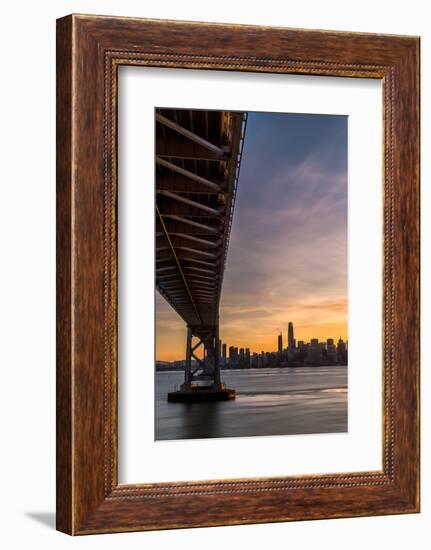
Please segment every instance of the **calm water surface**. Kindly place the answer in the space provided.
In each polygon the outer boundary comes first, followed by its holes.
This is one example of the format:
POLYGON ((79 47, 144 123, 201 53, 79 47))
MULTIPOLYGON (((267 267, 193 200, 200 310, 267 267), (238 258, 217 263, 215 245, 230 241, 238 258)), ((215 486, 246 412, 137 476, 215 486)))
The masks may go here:
POLYGON ((249 436, 307 434, 347 432, 347 366, 332 366, 330 367, 309 367, 277 369, 259 369, 228 371, 222 371, 222 379, 227 387, 236 389, 236 399, 224 402, 189 404, 167 402, 167 393, 183 382, 183 372, 156 372, 156 440, 249 436))

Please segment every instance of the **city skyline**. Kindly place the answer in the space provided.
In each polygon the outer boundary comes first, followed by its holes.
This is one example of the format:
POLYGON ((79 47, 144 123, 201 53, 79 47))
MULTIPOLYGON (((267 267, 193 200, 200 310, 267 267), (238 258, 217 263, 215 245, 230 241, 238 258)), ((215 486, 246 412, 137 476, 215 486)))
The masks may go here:
MULTIPOLYGON (((235 342, 235 346, 257 350, 276 349, 278 331, 287 327, 285 319, 295 319, 296 340, 347 338, 347 116, 266 113, 249 113, 242 165, 220 306, 220 337, 223 342, 235 342)), ((186 330, 184 323, 161 296, 156 296, 156 359, 169 361, 184 358, 186 330)))
MULTIPOLYGON (((274 355, 287 352, 297 350, 302 346, 308 346, 314 342, 322 346, 331 345, 340 345, 348 347, 348 338, 345 339, 340 335, 336 337, 329 336, 322 339, 314 337, 308 339, 296 338, 296 324, 295 327, 295 334, 293 331, 293 323, 289 322, 285 331, 280 331, 274 338, 273 347, 270 349, 256 349, 246 346, 239 346, 229 341, 220 340, 220 356, 222 359, 230 356, 231 349, 248 351, 249 355, 266 353, 274 355)), ((176 359, 170 360, 156 360, 160 363, 167 362, 171 363, 184 361, 184 357, 177 357, 176 359)))

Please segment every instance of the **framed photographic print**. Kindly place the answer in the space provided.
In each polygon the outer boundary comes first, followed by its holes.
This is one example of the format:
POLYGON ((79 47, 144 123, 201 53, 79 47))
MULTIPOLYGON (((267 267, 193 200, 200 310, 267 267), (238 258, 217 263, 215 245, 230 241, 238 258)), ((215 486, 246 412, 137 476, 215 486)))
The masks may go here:
POLYGON ((82 534, 419 512, 419 39, 415 37, 75 15, 57 21, 57 529, 70 534, 82 534))

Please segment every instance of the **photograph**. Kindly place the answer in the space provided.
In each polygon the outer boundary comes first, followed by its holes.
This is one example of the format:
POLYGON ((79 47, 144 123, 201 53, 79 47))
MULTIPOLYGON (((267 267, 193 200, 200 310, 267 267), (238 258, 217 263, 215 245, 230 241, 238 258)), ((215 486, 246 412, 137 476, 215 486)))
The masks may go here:
POLYGON ((348 432, 348 116, 336 114, 207 110, 169 107, 155 108, 155 441, 166 440, 343 433, 348 432))

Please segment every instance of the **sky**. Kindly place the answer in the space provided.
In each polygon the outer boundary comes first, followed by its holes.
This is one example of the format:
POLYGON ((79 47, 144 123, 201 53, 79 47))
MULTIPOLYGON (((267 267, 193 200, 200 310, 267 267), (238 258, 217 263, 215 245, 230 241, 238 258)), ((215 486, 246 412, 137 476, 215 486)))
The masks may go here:
MULTIPOLYGON (((276 351, 279 331, 283 332, 283 346, 287 345, 287 324, 293 321, 296 340, 347 338, 347 117, 331 115, 256 113, 250 112, 248 117, 241 168, 220 306, 220 337, 228 346, 249 347, 252 352, 276 351)), ((158 360, 183 359, 185 354, 185 324, 157 292, 156 305, 156 356, 158 360)))

